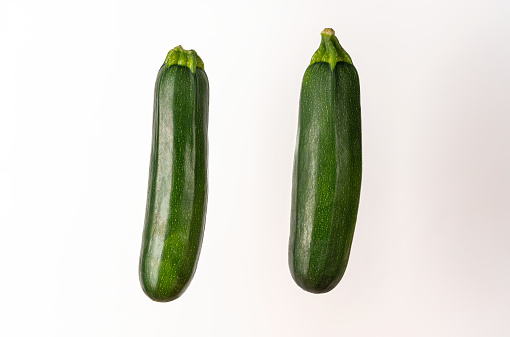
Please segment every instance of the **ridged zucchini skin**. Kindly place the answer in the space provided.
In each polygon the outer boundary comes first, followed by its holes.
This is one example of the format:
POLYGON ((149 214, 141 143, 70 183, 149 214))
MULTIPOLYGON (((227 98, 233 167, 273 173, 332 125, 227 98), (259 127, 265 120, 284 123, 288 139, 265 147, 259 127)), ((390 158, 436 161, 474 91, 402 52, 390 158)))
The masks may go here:
POLYGON ((311 293, 324 293, 333 289, 340 281, 345 271, 349 257, 356 221, 360 195, 362 166, 360 92, 358 75, 347 54, 342 50, 346 54, 331 61, 313 61, 304 74, 300 98, 298 128, 294 165, 291 210, 291 227, 289 243, 289 264, 292 277, 301 288, 311 293))
POLYGON ((168 64, 169 56, 156 76, 153 121, 153 132, 147 203, 145 221, 139 267, 139 275, 143 291, 154 301, 167 302, 178 298, 187 288, 195 272, 200 252, 204 231, 207 201, 207 173, 209 84, 206 73, 200 67, 190 67, 184 62, 168 64))

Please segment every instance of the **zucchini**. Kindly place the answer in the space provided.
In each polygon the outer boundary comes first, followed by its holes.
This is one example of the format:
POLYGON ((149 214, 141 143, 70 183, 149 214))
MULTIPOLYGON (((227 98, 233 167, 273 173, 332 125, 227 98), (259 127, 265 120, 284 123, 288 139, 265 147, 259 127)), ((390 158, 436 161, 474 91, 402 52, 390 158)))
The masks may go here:
POLYGON ((332 29, 323 29, 320 46, 314 55, 304 75, 300 98, 297 139, 294 162, 291 210, 291 226, 289 244, 289 265, 292 277, 301 288, 312 293, 324 293, 333 289, 340 281, 345 271, 349 257, 356 221, 360 195, 362 167, 360 91, 358 75, 350 57, 340 45, 332 29))
POLYGON ((167 302, 178 298, 187 288, 195 272, 200 252, 204 230, 207 201, 207 162, 208 140, 207 136, 208 122, 209 85, 203 62, 194 50, 185 50, 180 45, 170 51, 158 73, 156 81, 153 116, 153 129, 148 192, 145 220, 139 266, 139 276, 143 291, 154 301, 167 302))

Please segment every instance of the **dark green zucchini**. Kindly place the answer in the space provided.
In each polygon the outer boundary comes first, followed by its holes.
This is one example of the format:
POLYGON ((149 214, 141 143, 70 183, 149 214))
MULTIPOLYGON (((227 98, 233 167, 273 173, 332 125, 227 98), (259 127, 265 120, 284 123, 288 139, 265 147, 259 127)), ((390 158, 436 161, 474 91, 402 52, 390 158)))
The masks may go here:
POLYGON ((204 230, 207 201, 207 162, 208 140, 207 136, 208 122, 209 87, 203 63, 194 50, 188 51, 179 46, 169 52, 166 59, 157 76, 154 102, 152 148, 151 155, 147 204, 139 268, 140 281, 144 291, 153 301, 164 302, 176 299, 185 291, 194 275, 200 252, 204 230))
POLYGON ((301 288, 312 293, 324 293, 330 291, 339 283, 346 269, 355 227, 360 196, 362 165, 360 92, 358 74, 349 56, 340 45, 332 29, 326 29, 321 33, 322 40, 320 45, 304 75, 300 98, 298 131, 294 164, 291 212, 291 227, 289 245, 289 264, 292 277, 301 288))

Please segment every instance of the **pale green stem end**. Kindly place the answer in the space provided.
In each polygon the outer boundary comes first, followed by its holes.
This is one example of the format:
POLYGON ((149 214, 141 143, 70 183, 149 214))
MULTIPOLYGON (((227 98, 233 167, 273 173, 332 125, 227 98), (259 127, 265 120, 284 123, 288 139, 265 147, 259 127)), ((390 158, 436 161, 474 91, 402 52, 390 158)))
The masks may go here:
POLYGON ((321 33, 321 42, 319 47, 312 57, 310 65, 319 62, 324 62, 329 63, 333 71, 337 62, 346 62, 352 64, 352 60, 348 54, 341 46, 337 38, 333 29, 329 28, 325 28, 321 33))
POLYGON ((185 50, 179 45, 168 52, 167 56, 164 62, 167 68, 173 65, 177 65, 184 66, 188 67, 194 74, 197 67, 204 70, 204 64, 202 60, 194 50, 185 50))

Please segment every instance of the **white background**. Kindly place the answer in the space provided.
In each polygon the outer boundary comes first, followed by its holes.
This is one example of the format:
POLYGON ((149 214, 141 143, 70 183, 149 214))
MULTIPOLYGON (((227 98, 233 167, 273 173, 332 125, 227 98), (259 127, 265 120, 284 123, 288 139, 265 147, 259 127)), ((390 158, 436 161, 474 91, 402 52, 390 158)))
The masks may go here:
POLYGON ((510 135, 510 1, 211 1, 2 1, 0 8, 0 296, 1 336, 510 336, 510 135), (332 27, 357 67, 361 80, 364 172, 358 220, 349 265, 342 281, 332 292, 320 296, 306 293, 293 283, 287 265, 291 180, 301 79, 325 27, 332 27), (166 304, 154 303, 143 294, 138 281, 138 261, 144 217, 150 152, 154 80, 167 52, 177 45, 196 50, 203 59, 210 83, 209 168, 209 200, 206 229, 200 261, 192 284, 181 298, 166 304))

